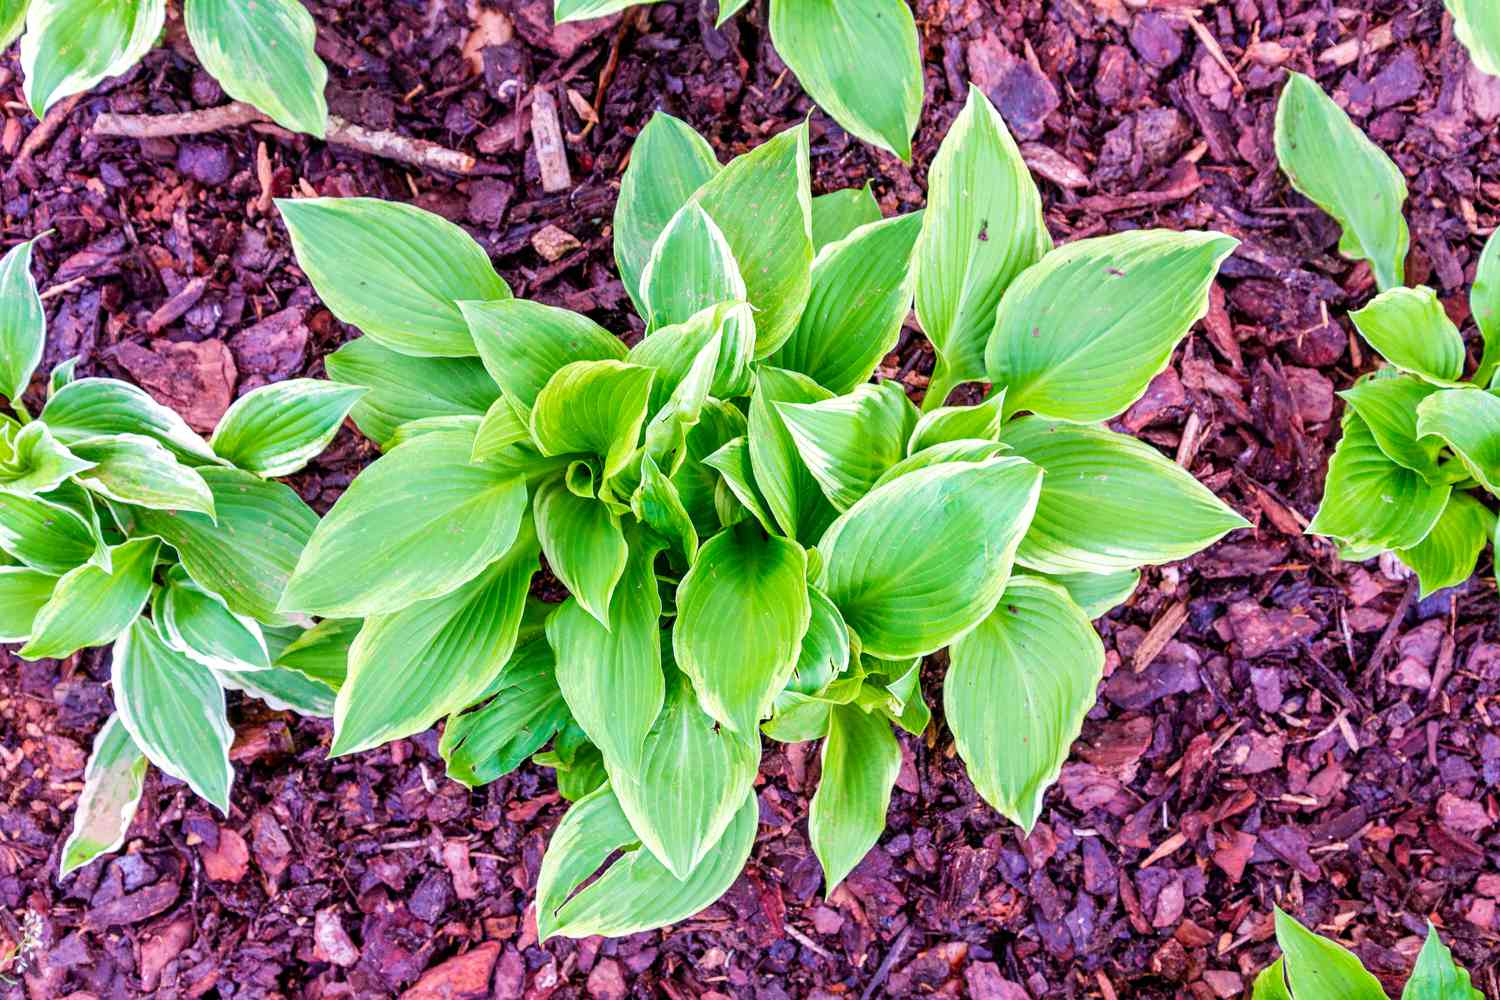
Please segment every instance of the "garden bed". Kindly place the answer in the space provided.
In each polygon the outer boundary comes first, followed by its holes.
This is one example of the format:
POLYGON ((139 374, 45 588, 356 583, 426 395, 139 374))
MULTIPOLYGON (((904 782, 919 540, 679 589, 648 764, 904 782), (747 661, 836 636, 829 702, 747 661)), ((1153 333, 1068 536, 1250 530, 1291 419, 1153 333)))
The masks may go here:
MULTIPOLYGON (((1351 940, 1370 969, 1399 983, 1432 918, 1486 995, 1500 996, 1500 639, 1490 561, 1470 583, 1418 602, 1415 582, 1336 559, 1329 543, 1300 533, 1316 505, 1341 406, 1334 394, 1373 362, 1340 316, 1374 294, 1369 271, 1334 254, 1337 225, 1290 191, 1275 162, 1270 130, 1284 68, 1315 74, 1407 174, 1413 250, 1407 273, 1460 312, 1483 237, 1500 221, 1500 79, 1479 77, 1445 29, 1441 0, 1249 1, 1142 5, 1115 0, 1026 0, 1009 4, 920 0, 928 98, 910 169, 813 115, 813 189, 821 192, 871 181, 887 216, 921 206, 925 169, 973 79, 1002 110, 1038 178, 1057 241, 1137 227, 1218 228, 1243 241, 1223 268, 1207 318, 1120 426, 1174 455, 1253 523, 1195 559, 1147 574, 1132 601, 1100 623, 1111 673, 1036 830, 1026 839, 975 795, 938 715, 921 740, 908 737, 886 835, 829 900, 803 823, 819 766, 812 744, 768 744, 759 788, 762 825, 748 870, 718 904, 678 926, 617 941, 537 941, 529 906, 545 841, 565 809, 549 772, 530 766, 474 792, 444 778, 435 732, 334 762, 324 759, 331 727, 237 698, 233 813, 225 820, 180 784, 153 772, 124 851, 58 883, 53 877, 93 734, 110 713, 108 653, 0 666, 0 944, 32 936, 29 970, 0 996, 593 997, 1240 997, 1272 955, 1272 903, 1351 940)), ((238 392, 287 377, 322 374, 321 358, 355 334, 324 311, 296 266, 270 197, 309 192, 410 200, 466 226, 520 296, 584 311, 613 331, 640 330, 614 269, 609 230, 619 174, 637 130, 658 107, 689 120, 727 157, 800 120, 810 108, 753 15, 717 29, 692 0, 554 30, 548 0, 420 4, 313 2, 335 115, 473 155, 469 176, 430 172, 249 125, 177 139, 101 139, 89 131, 99 113, 174 113, 225 103, 217 83, 167 47, 40 130, 22 107, 14 50, 0 64, 5 244, 53 228, 36 253, 51 329, 44 367, 79 354, 79 373, 123 376, 207 429, 238 392), (558 99, 572 186, 544 192, 526 97, 541 83, 558 99)), ((321 513, 376 450, 349 429, 293 485, 321 513)), ((882 370, 920 391, 933 356, 910 332, 882 370)), ((942 671, 929 664, 924 691, 940 710, 942 671)))

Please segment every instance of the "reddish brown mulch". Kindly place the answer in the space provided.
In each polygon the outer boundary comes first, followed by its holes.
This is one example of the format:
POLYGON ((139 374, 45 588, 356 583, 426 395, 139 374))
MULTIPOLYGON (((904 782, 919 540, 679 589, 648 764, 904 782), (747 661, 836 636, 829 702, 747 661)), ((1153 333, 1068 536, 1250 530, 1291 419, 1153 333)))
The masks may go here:
MULTIPOLYGON (((818 770, 816 747, 768 745, 760 794, 763 829, 748 869, 721 903, 668 932, 537 946, 528 907, 547 836, 564 810, 548 772, 529 767, 474 793, 444 779, 433 733, 346 760, 325 761, 329 728, 236 699, 238 780, 227 820, 163 776, 153 774, 125 851, 58 884, 53 877, 92 735, 110 711, 107 656, 0 665, 0 948, 39 927, 28 970, 1 997, 760 997, 1240 997, 1269 957, 1274 902, 1341 936, 1395 988, 1431 918, 1489 996, 1500 997, 1500 639, 1492 571, 1424 602, 1375 564, 1343 565, 1299 528, 1315 507, 1340 405, 1331 394, 1371 364, 1342 314, 1371 294, 1370 274, 1335 255, 1336 226, 1286 189, 1272 155, 1273 104, 1285 67, 1316 73, 1402 167, 1411 185, 1412 281, 1432 284, 1458 319, 1483 236, 1500 221, 1500 83, 1469 72, 1436 0, 1176 0, 1148 5, 1130 0, 920 0, 929 96, 913 169, 855 142, 814 113, 814 182, 819 191, 872 179, 887 214, 920 207, 925 168, 972 77, 1001 107, 1042 181, 1050 225, 1059 240, 1142 225, 1221 228, 1245 241, 1224 269, 1209 318, 1121 425, 1173 453, 1256 524, 1186 564, 1150 572, 1132 603, 1102 623, 1112 673, 1037 831, 1026 839, 975 798, 940 719, 907 752, 885 837, 844 886, 825 901, 803 822, 818 770)), ((265 194, 373 195, 411 200, 463 223, 490 251, 518 294, 585 310, 616 330, 639 329, 614 273, 608 230, 619 172, 635 131, 658 106, 692 120, 726 157, 801 118, 809 105, 769 46, 762 12, 713 29, 713 4, 683 0, 586 26, 550 29, 550 0, 466 4, 314 1, 337 114, 475 153, 483 175, 456 181, 251 128, 175 141, 95 140, 86 130, 98 112, 174 111, 223 102, 216 83, 168 49, 84 100, 36 155, 14 159, 36 122, 23 111, 14 51, 0 63, 3 247, 52 227, 37 256, 52 326, 46 364, 80 354, 82 371, 130 377, 206 426, 234 394, 267 381, 321 371, 321 357, 352 334, 322 309, 298 270, 265 194), (560 99, 574 189, 542 193, 523 99, 540 83, 560 99)), ((324 509, 373 451, 349 430, 298 488, 324 509)), ((919 388, 931 356, 908 336, 888 369, 919 388)), ((941 664, 930 665, 926 696, 940 707, 941 664)))

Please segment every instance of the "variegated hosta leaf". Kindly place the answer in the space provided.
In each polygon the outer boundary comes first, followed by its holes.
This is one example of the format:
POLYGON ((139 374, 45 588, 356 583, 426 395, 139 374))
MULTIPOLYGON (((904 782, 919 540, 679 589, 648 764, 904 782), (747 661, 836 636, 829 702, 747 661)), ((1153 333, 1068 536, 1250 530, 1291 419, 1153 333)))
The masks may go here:
MULTIPOLYGON (((0 396, 13 404, 23 395, 42 356, 45 338, 45 314, 31 270, 32 250, 36 240, 17 244, 0 259, 0 396)), ((0 15, 0 51, 6 46, 4 17, 0 15)), ((2 0, 1 7, 14 0, 2 0)))
POLYGON ((35 421, 17 430, 11 424, 0 424, 0 492, 29 497, 55 490, 71 477, 91 470, 95 464, 76 455, 54 437, 44 423, 35 421))
POLYGON ((166 447, 181 461, 192 466, 223 464, 210 447, 176 412, 157 402, 140 388, 120 380, 104 378, 85 378, 67 383, 53 392, 40 417, 59 441, 70 445, 84 439, 130 434, 151 438, 166 447))
POLYGON ((1117 570, 1108 574, 1081 573, 1040 574, 1041 577, 1063 588, 1091 621, 1101 618, 1114 608, 1124 604, 1133 594, 1139 584, 1141 575, 1138 569, 1117 570))
POLYGON ((862 226, 881 220, 881 209, 872 192, 871 183, 867 181, 863 188, 848 188, 813 197, 811 204, 811 228, 815 253, 821 252, 824 247, 843 239, 862 226))
POLYGON ((795 445, 799 456, 836 510, 845 511, 869 491, 882 474, 903 457, 905 447, 919 416, 899 382, 887 381, 874 385, 858 385, 851 394, 810 403, 781 402, 774 405, 795 445))
POLYGON ((98 511, 89 493, 72 482, 65 482, 56 490, 40 496, 26 497, 0 492, 0 547, 25 565, 51 575, 60 576, 88 561, 108 571, 110 565, 109 552, 102 535, 98 511))
POLYGON ((156 557, 161 543, 155 537, 129 540, 110 549, 111 572, 89 563, 71 570, 59 579, 47 603, 39 610, 32 624, 30 641, 17 654, 26 659, 63 658, 85 647, 104 645, 114 641, 142 611, 150 594, 156 557))
POLYGON ((537 533, 549 567, 579 603, 602 624, 608 626, 611 595, 625 568, 628 552, 619 516, 601 501, 575 496, 558 478, 542 486, 533 501, 537 533))
POLYGON ((68 446, 76 457, 90 463, 90 467, 75 474, 76 480, 95 494, 136 507, 160 511, 194 512, 214 520, 216 512, 213 493, 200 472, 178 461, 167 448, 152 438, 135 434, 122 433, 114 435, 81 439, 68 446))
POLYGON ((55 102, 88 90, 107 77, 120 75, 134 65, 155 43, 165 24, 166 0, 33 0, 27 11, 26 33, 22 36, 20 56, 26 101, 39 120, 55 102))
POLYGON ((832 706, 822 749, 820 782, 810 804, 808 818, 809 840, 824 872, 826 897, 836 888, 875 844, 884 828, 893 788, 901 765, 901 751, 886 717, 852 704, 832 706))
POLYGON ((1445 5, 1453 17, 1454 34, 1465 46, 1475 66, 1483 72, 1493 76, 1500 76, 1500 16, 1493 5, 1485 0, 1445 0, 1445 5))
POLYGON ((136 747, 118 715, 111 715, 97 735, 84 773, 84 787, 77 803, 73 827, 63 847, 59 865, 59 879, 100 856, 117 850, 123 843, 143 791, 147 759, 136 747))
POLYGON ((29 639, 37 613, 47 604, 59 578, 25 566, 0 565, 0 642, 7 643, 25 642, 29 639))
POLYGON ((1322 502, 1307 531, 1340 539, 1343 543, 1380 550, 1410 548, 1425 538, 1446 506, 1452 489, 1447 483, 1430 484, 1417 473, 1396 464, 1386 456, 1363 420, 1352 410, 1345 413, 1342 423, 1343 435, 1330 459, 1322 502))
POLYGON ((24 29, 29 0, 0 0, 0 50, 6 49, 21 33, 24 29))
POLYGON ((654 245, 641 278, 641 291, 646 309, 648 331, 683 322, 702 310, 722 302, 743 301, 748 293, 734 256, 720 228, 698 203, 690 202, 683 205, 669 221, 654 245))
POLYGON ((238 467, 266 478, 283 477, 299 470, 329 445, 348 413, 368 390, 361 387, 310 379, 291 379, 259 387, 236 400, 221 418, 209 443, 216 453, 238 467))
POLYGON ((316 23, 299 0, 185 0, 183 12, 186 30, 197 57, 230 97, 253 105, 286 128, 323 138, 328 114, 324 93, 328 72, 315 51, 316 23))
POLYGON ((268 670, 272 665, 267 640, 260 624, 253 618, 231 612, 221 598, 198 585, 178 566, 167 573, 166 584, 157 589, 153 599, 153 617, 163 638, 176 649, 196 661, 217 671, 268 670))
POLYGON ((1401 370, 1441 384, 1452 384, 1461 377, 1465 358, 1465 348, 1459 331, 1447 315, 1432 289, 1424 286, 1417 288, 1394 288, 1382 293, 1363 308, 1349 314, 1364 338, 1390 363, 1401 370))
POLYGON ((969 406, 938 407, 924 412, 912 432, 906 447, 907 454, 911 455, 937 444, 959 440, 1000 440, 1004 414, 1005 389, 999 388, 981 403, 969 406))
POLYGON ((785 534, 807 545, 815 544, 838 513, 825 496, 789 429, 779 407, 785 403, 814 403, 831 399, 833 395, 807 376, 764 364, 757 369, 755 389, 750 402, 747 439, 753 475, 763 494, 772 516, 785 534))

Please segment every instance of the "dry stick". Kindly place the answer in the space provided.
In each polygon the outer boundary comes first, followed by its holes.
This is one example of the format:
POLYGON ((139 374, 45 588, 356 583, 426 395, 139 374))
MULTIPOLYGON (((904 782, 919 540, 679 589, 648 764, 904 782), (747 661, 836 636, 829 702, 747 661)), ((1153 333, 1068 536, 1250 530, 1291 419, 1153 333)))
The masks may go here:
MULTIPOLYGON (((95 120, 92 131, 98 135, 141 139, 170 137, 211 132, 238 126, 270 122, 268 117, 248 104, 236 102, 217 107, 173 114, 151 115, 101 114, 95 120)), ((411 138, 387 131, 370 130, 333 115, 329 115, 325 141, 372 155, 395 160, 416 166, 458 174, 470 174, 478 164, 473 156, 424 140, 411 138)))

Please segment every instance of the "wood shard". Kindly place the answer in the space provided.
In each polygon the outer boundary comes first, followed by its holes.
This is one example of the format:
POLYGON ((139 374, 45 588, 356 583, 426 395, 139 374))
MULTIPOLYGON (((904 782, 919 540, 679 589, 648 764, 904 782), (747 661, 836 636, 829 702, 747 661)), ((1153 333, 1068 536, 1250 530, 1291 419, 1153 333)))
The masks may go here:
POLYGON ((567 162, 556 101, 550 91, 543 87, 538 87, 532 93, 532 130, 534 149, 537 159, 544 191, 554 193, 570 189, 573 183, 567 162))

